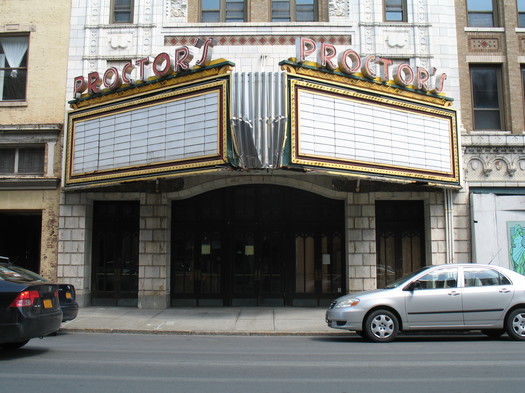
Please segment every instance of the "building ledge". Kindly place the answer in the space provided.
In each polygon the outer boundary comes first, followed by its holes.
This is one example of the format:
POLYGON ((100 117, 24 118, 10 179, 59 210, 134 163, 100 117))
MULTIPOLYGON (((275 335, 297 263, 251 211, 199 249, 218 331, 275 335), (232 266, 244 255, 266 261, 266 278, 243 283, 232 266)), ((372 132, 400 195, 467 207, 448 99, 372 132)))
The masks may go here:
POLYGON ((13 132, 44 131, 48 132, 51 131, 56 132, 60 132, 63 127, 63 123, 50 123, 46 124, 34 123, 27 124, 0 124, 0 132, 13 132))
POLYGON ((58 188, 60 182, 60 178, 0 178, 0 190, 53 190, 58 188))

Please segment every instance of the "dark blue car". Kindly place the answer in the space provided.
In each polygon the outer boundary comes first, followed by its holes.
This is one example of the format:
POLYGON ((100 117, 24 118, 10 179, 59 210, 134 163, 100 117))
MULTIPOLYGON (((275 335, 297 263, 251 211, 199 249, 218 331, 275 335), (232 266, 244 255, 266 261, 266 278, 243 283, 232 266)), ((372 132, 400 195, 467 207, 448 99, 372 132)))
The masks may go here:
MULTIPOLYGON (((60 305, 63 315, 62 322, 70 321, 76 318, 78 314, 79 306, 76 300, 76 294, 74 286, 70 284, 58 284, 58 292, 60 305)), ((0 266, 7 267, 24 275, 30 277, 35 281, 47 282, 49 281, 34 272, 13 264, 9 262, 9 259, 5 257, 0 257, 0 266)))
POLYGON ((12 268, 7 264, 1 263, 0 268, 0 348, 7 349, 15 349, 25 345, 31 338, 43 337, 58 331, 61 325, 63 315, 60 306, 58 285, 47 281, 35 280, 33 276, 12 268))

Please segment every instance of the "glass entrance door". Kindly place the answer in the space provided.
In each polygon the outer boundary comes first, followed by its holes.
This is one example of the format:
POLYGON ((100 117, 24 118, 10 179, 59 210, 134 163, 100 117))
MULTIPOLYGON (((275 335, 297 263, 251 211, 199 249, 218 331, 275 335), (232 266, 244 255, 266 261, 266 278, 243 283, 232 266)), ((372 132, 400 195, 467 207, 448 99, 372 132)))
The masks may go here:
POLYGON ((139 202, 94 202, 92 265, 92 304, 102 306, 136 306, 138 302, 138 277, 139 221, 140 207, 139 202))
POLYGON ((231 274, 232 278, 231 306, 284 306, 286 300, 284 284, 290 257, 287 251, 287 242, 282 233, 265 229, 258 229, 254 231, 237 231, 233 233, 231 238, 232 248, 232 257, 233 262, 231 274))
POLYGON ((424 205, 422 201, 376 201, 377 270, 377 288, 383 288, 391 282, 425 265, 424 205))
POLYGON ((188 306, 224 306, 222 297, 223 279, 223 243, 221 233, 216 231, 204 232, 189 230, 174 232, 172 239, 172 291, 178 294, 178 301, 175 305, 188 306))
POLYGON ((327 305, 333 298, 341 295, 343 291, 344 281, 343 273, 344 261, 343 236, 341 232, 332 232, 324 233, 320 231, 313 230, 313 231, 302 233, 296 233, 295 238, 295 295, 293 301, 293 305, 310 306, 327 305))
POLYGON ((247 185, 216 190, 188 199, 174 202, 172 210, 172 306, 202 306, 211 305, 234 306, 314 306, 325 305, 345 291, 344 240, 344 203, 300 190, 285 187, 262 185, 247 185))

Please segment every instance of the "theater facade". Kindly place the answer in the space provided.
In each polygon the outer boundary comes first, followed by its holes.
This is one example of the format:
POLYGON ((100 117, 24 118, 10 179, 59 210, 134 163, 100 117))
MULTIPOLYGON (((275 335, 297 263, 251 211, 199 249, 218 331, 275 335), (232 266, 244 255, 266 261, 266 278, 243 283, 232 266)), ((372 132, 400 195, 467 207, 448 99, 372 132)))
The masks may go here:
MULTIPOLYGON (((341 294, 380 287, 422 265, 449 263, 468 255, 468 199, 461 185, 458 117, 454 105, 458 80, 449 43, 442 43, 447 55, 431 55, 419 45, 410 48, 412 33, 434 35, 431 22, 399 31, 399 25, 385 25, 384 51, 358 44, 371 33, 350 22, 349 12, 330 17, 334 25, 296 26, 293 36, 279 23, 265 36, 257 25, 244 27, 244 36, 229 35, 220 23, 207 30, 175 23, 175 13, 158 15, 162 31, 147 23, 119 26, 93 23, 92 18, 104 18, 104 12, 88 14, 89 23, 74 23, 72 36, 84 34, 92 38, 92 45, 79 44, 78 55, 70 59, 69 94, 60 215, 58 278, 75 284, 81 305, 132 306, 147 308, 229 306, 324 306, 341 294)), ((453 23, 441 32, 456 33, 453 23)))

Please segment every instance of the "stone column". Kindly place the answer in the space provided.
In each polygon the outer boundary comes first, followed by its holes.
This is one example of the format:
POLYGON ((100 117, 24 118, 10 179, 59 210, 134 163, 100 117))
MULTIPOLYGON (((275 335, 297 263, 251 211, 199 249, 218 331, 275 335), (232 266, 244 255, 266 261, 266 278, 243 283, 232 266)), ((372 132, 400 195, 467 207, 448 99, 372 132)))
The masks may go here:
POLYGON ((169 208, 169 202, 163 194, 146 194, 141 202, 140 221, 140 233, 139 248, 140 252, 139 261, 139 283, 138 308, 166 308, 170 307, 169 290, 170 264, 170 259, 169 208))

